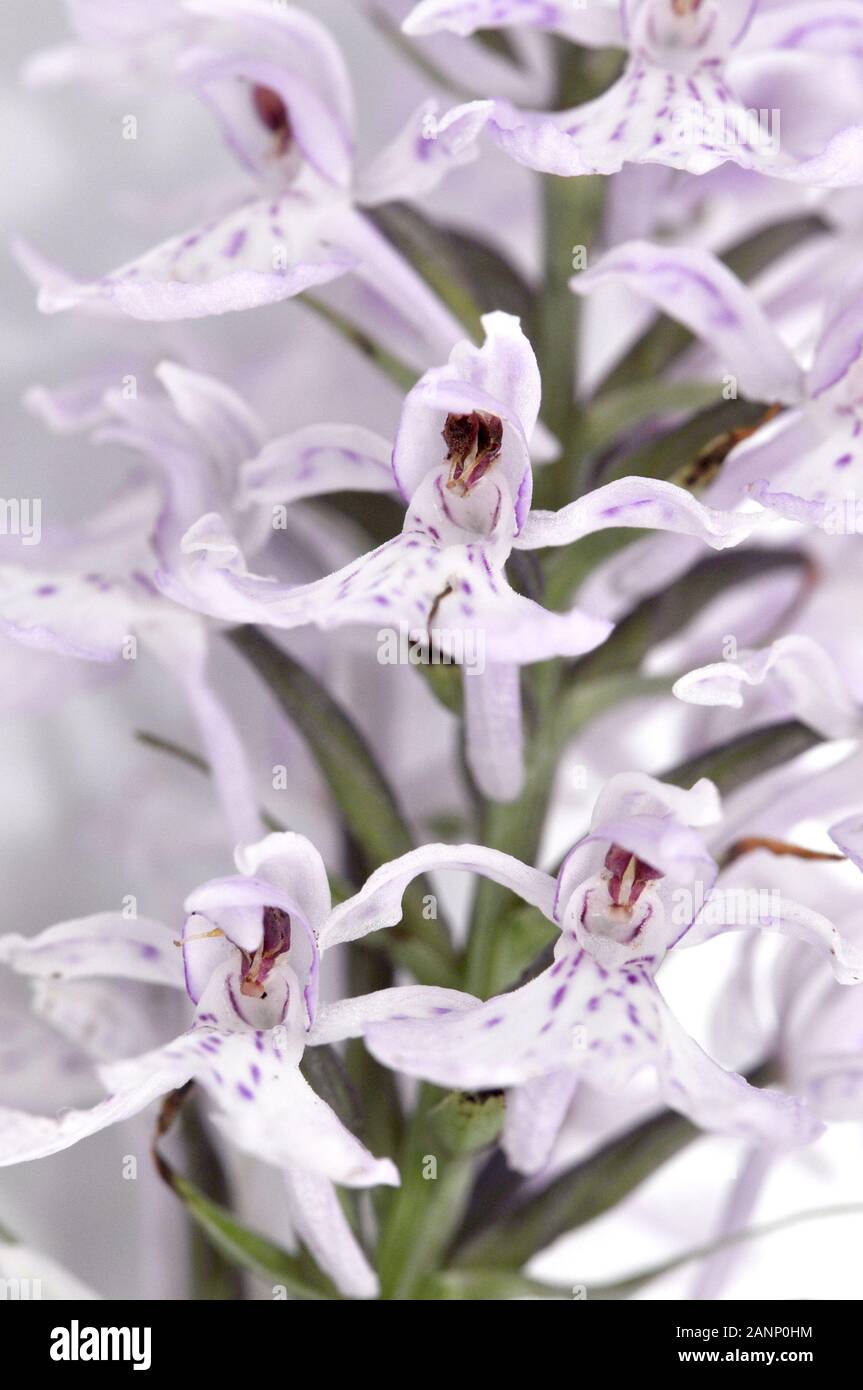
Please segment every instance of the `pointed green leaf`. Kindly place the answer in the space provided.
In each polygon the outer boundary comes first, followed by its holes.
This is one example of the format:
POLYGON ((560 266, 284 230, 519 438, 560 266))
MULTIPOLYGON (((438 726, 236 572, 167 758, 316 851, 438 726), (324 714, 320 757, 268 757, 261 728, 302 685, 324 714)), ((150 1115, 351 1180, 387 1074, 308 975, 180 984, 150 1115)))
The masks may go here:
POLYGON ((802 551, 791 549, 764 550, 755 548, 740 548, 705 557, 662 591, 646 598, 618 623, 604 644, 578 661, 572 669, 575 691, 592 689, 593 682, 635 670, 652 649, 675 636, 700 615, 713 600, 727 594, 733 587, 781 572, 797 573, 802 579, 810 562, 802 551))
POLYGON ((620 1138, 616 1138, 524 1202, 503 1224, 473 1236, 462 1248, 456 1247, 456 1265, 462 1266, 519 1268, 559 1237, 587 1223, 612 1208, 700 1134, 694 1125, 670 1110, 642 1124, 620 1138))
POLYGON ((589 407, 586 414, 585 431, 585 446, 592 452, 598 451, 637 425, 664 415, 700 412, 719 403, 721 388, 719 382, 675 381, 668 382, 652 380, 639 382, 605 393, 589 407))
POLYGON ((283 1285, 288 1293, 300 1300, 336 1300, 341 1297, 334 1286, 320 1274, 310 1275, 309 1262, 301 1256, 292 1254, 241 1223, 221 1205, 210 1200, 185 1178, 175 1175, 173 1186, 193 1220, 197 1223, 220 1253, 234 1264, 275 1285, 283 1285))
POLYGON ((500 252, 473 236, 430 220, 408 203, 393 203, 373 210, 369 215, 380 230, 399 250, 477 340, 483 336, 479 316, 492 310, 502 310, 520 317, 529 337, 536 302, 532 289, 500 252))
POLYGON ((528 1277, 515 1271, 485 1269, 481 1270, 446 1270, 429 1278, 419 1287, 418 1298, 431 1301, 504 1301, 522 1299, 537 1299, 563 1301, 572 1301, 573 1294, 572 1288, 550 1285, 528 1277))
POLYGON ((779 766, 787 763, 823 742, 823 737, 795 719, 760 728, 718 745, 662 774, 662 780, 684 787, 688 787, 704 776, 714 782, 723 796, 779 766))
POLYGON ((424 1085, 419 1090, 415 1110, 399 1154, 398 1164, 402 1184, 392 1195, 390 1208, 380 1236, 377 1257, 383 1299, 400 1301, 417 1297, 417 1286, 438 1267, 454 1232, 463 1220, 473 1180, 475 1160, 471 1154, 453 1154, 438 1136, 431 1114, 442 1098, 440 1089, 424 1085))
MULTIPOLYGON (((396 795, 375 760, 361 732, 323 685, 308 671, 255 627, 235 628, 228 637, 261 676, 304 739, 323 773, 349 832, 372 869, 413 848, 413 840, 396 795)), ((416 884, 405 895, 403 923, 369 937, 370 947, 390 953, 422 982, 457 987, 459 978, 451 945, 441 920, 427 919, 422 910, 422 884, 416 884)))

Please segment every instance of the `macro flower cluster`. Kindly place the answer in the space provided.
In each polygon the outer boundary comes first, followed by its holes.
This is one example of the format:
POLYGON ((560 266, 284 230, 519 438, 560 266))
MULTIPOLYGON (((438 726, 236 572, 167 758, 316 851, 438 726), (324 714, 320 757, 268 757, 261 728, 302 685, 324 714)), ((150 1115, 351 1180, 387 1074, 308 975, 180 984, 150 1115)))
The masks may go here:
MULTIPOLYGON (((120 149, 121 191, 76 148, 78 194, 112 230, 71 255, 57 226, 17 225, 12 247, 45 365, 31 372, 23 405, 55 458, 56 492, 0 499, 0 626, 8 719, 54 721, 74 701, 86 740, 58 754, 73 725, 57 724, 50 804, 92 759, 104 766, 104 802, 87 806, 75 881, 51 888, 58 918, 11 912, 0 928, 0 1234, 35 1250, 6 1267, 72 1290, 104 1279, 28 1212, 26 1173, 44 1171, 42 1194, 75 1146, 136 1219, 151 1271, 129 1296, 165 1296, 164 1264, 189 1268, 170 1297, 478 1300, 725 1296, 744 1284, 762 1209, 792 1221, 853 1185, 860 1164, 840 1140, 863 1123, 863 551, 863 0, 224 0, 65 0, 67 33, 24 64, 27 105, 73 114, 94 103, 120 149), (194 153, 171 193, 154 190, 147 172, 187 147, 194 153), (591 1222, 611 1224, 602 1275, 588 1277, 591 1222), (629 1229, 663 1232, 640 1270, 629 1229), (724 1184, 705 1176, 716 1153, 735 1155, 724 1184), (825 1193, 795 1204, 794 1179, 825 1193), (691 1193, 686 1221, 675 1208, 675 1187, 691 1193)), ((48 814, 37 864, 47 880, 62 827, 48 814)), ((796 1272, 797 1297, 823 1297, 818 1264, 796 1272)))

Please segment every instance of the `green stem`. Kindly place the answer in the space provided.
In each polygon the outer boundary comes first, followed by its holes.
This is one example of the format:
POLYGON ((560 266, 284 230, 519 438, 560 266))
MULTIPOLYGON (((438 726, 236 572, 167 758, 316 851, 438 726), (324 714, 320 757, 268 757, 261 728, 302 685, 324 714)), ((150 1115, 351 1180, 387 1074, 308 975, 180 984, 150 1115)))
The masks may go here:
POLYGON ((545 284, 539 315, 539 347, 543 386, 543 419, 562 445, 562 458, 538 477, 538 506, 556 506, 572 499, 587 439, 587 419, 575 395, 581 303, 568 286, 582 255, 588 257, 601 214, 604 185, 599 177, 590 176, 568 179, 546 175, 544 182, 545 254, 545 284))
MULTIPOLYGON (((535 861, 561 752, 592 720, 616 703, 639 696, 669 692, 668 678, 641 678, 636 671, 624 671, 567 686, 564 665, 558 661, 533 668, 531 690, 534 699, 533 732, 527 737, 525 786, 518 799, 510 803, 485 803, 480 842, 508 853, 532 865, 535 861)), ((512 982, 512 959, 502 922, 523 906, 517 897, 500 886, 482 878, 476 888, 467 953, 465 988, 484 998, 508 988, 512 982)))
POLYGON ((569 1301, 579 1297, 588 1301, 625 1300, 656 1279, 730 1247, 756 1240, 813 1221, 863 1214, 863 1204, 840 1204, 835 1206, 808 1210, 730 1234, 718 1240, 689 1250, 610 1284, 558 1286, 547 1284, 511 1270, 487 1268, 467 1269, 448 1269, 429 1278, 422 1286, 422 1297, 431 1300, 484 1301, 504 1301, 523 1298, 569 1301))
MULTIPOLYGON (((243 1283, 236 1266, 205 1234, 198 1222, 190 1218, 190 1257, 193 1297, 198 1300, 213 1301, 237 1301, 243 1298, 243 1283)), ((210 1193, 214 1201, 225 1209, 229 1209, 231 1196, 224 1167, 196 1104, 192 1103, 183 1109, 183 1135, 190 1175, 196 1187, 210 1193)))
POLYGON ((709 1257, 725 1249, 759 1239, 814 1221, 840 1217, 863 1215, 863 1204, 846 1203, 828 1207, 813 1209, 783 1217, 761 1225, 733 1232, 719 1239, 688 1250, 666 1261, 656 1264, 614 1283, 589 1287, 586 1294, 590 1300, 622 1300, 641 1290, 646 1284, 697 1260, 709 1257))
MULTIPOLYGON (((576 397, 580 303, 568 286, 573 273, 586 265, 600 222, 606 183, 601 176, 561 177, 546 174, 543 180, 544 218, 544 286, 539 312, 539 356, 543 385, 543 419, 562 445, 562 457, 556 465, 543 471, 538 481, 537 506, 560 506, 577 494, 581 459, 585 444, 585 418, 576 397)), ((567 42, 557 39, 554 45, 558 74, 556 106, 588 100, 594 80, 589 55, 567 42)))
POLYGON ((438 1268, 455 1231, 463 1219, 468 1203, 477 1159, 470 1153, 455 1154, 447 1152, 435 1127, 432 1112, 443 1094, 434 1088, 423 1085, 400 1155, 401 1186, 396 1192, 378 1247, 378 1263, 382 1299, 401 1301, 416 1297, 419 1283, 438 1268))
POLYGON ((558 1237, 586 1224, 618 1204, 659 1168, 699 1136, 699 1130, 681 1116, 669 1110, 622 1136, 613 1140, 524 1203, 505 1223, 475 1235, 457 1251, 456 1266, 519 1268, 558 1237))
POLYGON ((302 302, 333 328, 353 347, 376 366, 405 394, 416 382, 418 373, 376 342, 337 311, 307 291, 300 297, 302 302))

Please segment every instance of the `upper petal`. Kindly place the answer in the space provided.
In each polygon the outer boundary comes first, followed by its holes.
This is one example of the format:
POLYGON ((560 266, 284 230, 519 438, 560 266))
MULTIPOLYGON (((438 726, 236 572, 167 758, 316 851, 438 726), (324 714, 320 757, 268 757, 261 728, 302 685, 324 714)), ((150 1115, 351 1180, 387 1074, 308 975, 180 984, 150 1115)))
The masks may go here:
POLYGON ((391 466, 392 447, 388 440, 370 430, 357 426, 339 424, 308 426, 269 442, 257 456, 248 460, 241 472, 241 498, 250 505, 287 504, 300 499, 345 490, 384 492, 396 489, 391 466))
POLYGON ((184 1084, 195 1071, 194 1051, 184 1039, 180 1039, 146 1056, 146 1064, 138 1067, 129 1085, 108 1086, 115 1093, 89 1110, 68 1110, 53 1118, 26 1112, 0 1109, 0 1166, 41 1158, 62 1150, 99 1131, 138 1113, 154 1100, 184 1084))
POLYGON ((235 855, 237 866, 242 874, 267 881, 284 890, 300 907, 306 919, 316 933, 321 929, 330 911, 331 897, 326 870, 321 856, 313 844, 305 837, 294 832, 275 832, 254 843, 238 848, 235 855))
POLYGON ((420 0, 404 21, 403 28, 407 34, 419 36, 446 30, 465 37, 481 30, 512 26, 529 26, 558 33, 581 45, 598 47, 621 46, 623 38, 619 0, 594 0, 590 5, 571 0, 420 0))
POLYGON ((129 918, 118 912, 107 912, 55 925, 29 938, 14 934, 0 937, 0 961, 22 975, 68 980, 90 977, 113 977, 183 987, 182 960, 172 932, 160 923, 148 918, 129 918))
POLYGON ((741 390, 755 399, 793 403, 802 397, 802 371, 790 351, 786 348, 751 292, 709 252, 694 248, 664 248, 645 242, 633 242, 614 248, 593 267, 571 280, 571 286, 578 295, 588 293, 594 285, 615 277, 687 327, 716 351, 724 364, 738 376, 741 390))
POLYGON ((438 100, 430 98, 419 107, 393 141, 357 176, 356 195, 358 202, 366 206, 375 206, 388 202, 419 197, 430 191, 453 170, 475 160, 479 154, 477 139, 485 126, 492 104, 484 101, 469 102, 452 108, 440 117, 438 100))
POLYGON ((570 544, 584 536, 610 528, 653 529, 695 537, 717 550, 736 545, 763 523, 763 512, 737 513, 710 508, 683 488, 663 480, 633 476, 614 480, 593 490, 555 512, 538 510, 531 512, 514 544, 516 548, 533 549, 570 544))
POLYGON ((743 686, 760 686, 772 678, 785 690, 792 712, 805 723, 830 738, 851 737, 860 726, 860 715, 855 702, 833 660, 820 644, 808 636, 786 635, 760 651, 742 653, 737 659, 720 662, 691 672, 676 681, 672 691, 676 697, 690 703, 710 706, 723 705, 740 708, 744 706, 743 686))
POLYGON ((498 417, 504 424, 500 454, 493 465, 494 474, 501 473, 506 479, 516 514, 516 526, 520 526, 529 505, 532 476, 528 444, 537 419, 541 392, 539 370, 532 347, 522 331, 517 317, 498 312, 483 317, 485 340, 479 349, 466 340, 456 345, 446 366, 430 369, 406 396, 393 453, 393 466, 398 485, 407 501, 413 497, 426 475, 445 461, 447 449, 440 436, 448 414, 468 414, 478 410, 498 417))
POLYGON ((370 932, 399 923, 402 915, 402 897, 409 883, 419 875, 435 870, 454 869, 480 874, 508 888, 551 917, 555 882, 549 875, 527 866, 508 854, 481 846, 468 844, 457 846, 437 844, 414 850, 382 866, 373 873, 359 893, 334 909, 320 937, 321 951, 337 943, 359 939, 370 932))

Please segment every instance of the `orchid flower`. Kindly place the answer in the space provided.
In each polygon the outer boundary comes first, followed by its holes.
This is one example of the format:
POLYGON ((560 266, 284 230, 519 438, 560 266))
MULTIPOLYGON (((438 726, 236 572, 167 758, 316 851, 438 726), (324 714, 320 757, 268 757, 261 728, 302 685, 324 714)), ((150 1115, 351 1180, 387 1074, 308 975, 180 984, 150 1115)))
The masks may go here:
POLYGON ((718 797, 712 784, 703 780, 686 792, 637 773, 611 779, 596 803, 590 831, 574 847, 545 896, 544 912, 561 929, 552 965, 526 985, 482 1003, 477 1000, 452 1015, 423 1022, 410 1018, 365 1026, 366 1046, 385 1065, 440 1085, 468 1090, 514 1087, 507 1108, 505 1147, 513 1167, 532 1173, 545 1164, 579 1079, 615 1093, 647 1066, 654 1069, 662 1099, 702 1127, 781 1147, 809 1141, 819 1124, 797 1099, 758 1089, 714 1063, 678 1023, 661 996, 654 977, 667 953, 741 927, 778 931, 826 949, 843 984, 863 980, 863 950, 821 915, 784 899, 768 911, 755 895, 751 912, 741 911, 740 898, 715 887, 717 869, 698 830, 718 817, 718 797))
MULTIPOLYGON (((253 0, 178 0, 165 11, 198 21, 186 35, 178 65, 180 76, 212 111, 232 152, 258 189, 206 223, 183 232, 98 280, 80 283, 40 262, 25 246, 20 258, 40 284, 39 306, 48 313, 75 307, 157 321, 195 318, 277 302, 325 285, 351 271, 353 279, 335 291, 334 306, 419 367, 451 347, 460 335, 457 322, 360 209, 426 193, 452 168, 475 156, 475 138, 484 117, 468 104, 439 117, 435 100, 426 100, 390 146, 360 172, 355 165, 353 97, 345 61, 325 28, 296 7, 253 0)), ((136 42, 134 25, 127 42, 136 42)))
POLYGON ((121 3, 101 0, 65 0, 67 20, 73 36, 71 41, 37 52, 28 59, 24 71, 25 80, 34 87, 49 87, 72 81, 81 81, 111 90, 122 83, 125 87, 131 82, 147 83, 163 67, 167 55, 173 55, 192 22, 179 0, 125 0, 121 3))
POLYGON ((857 534, 855 478, 863 469, 860 354, 863 341, 863 287, 858 281, 843 289, 827 307, 811 365, 805 368, 785 345, 753 296, 726 267, 705 251, 662 248, 639 242, 617 247, 572 282, 573 291, 583 295, 607 280, 619 280, 679 321, 712 347, 726 369, 735 374, 741 392, 755 399, 790 406, 775 421, 735 448, 705 495, 713 506, 733 506, 746 496, 789 519, 818 527, 832 534, 857 534))
POLYGON ((225 813, 235 837, 258 833, 260 824, 244 749, 233 723, 207 678, 208 645, 205 625, 164 600, 148 577, 153 565, 141 540, 153 516, 153 495, 136 490, 92 517, 80 539, 49 551, 38 563, 0 563, 0 635, 26 647, 96 663, 118 663, 138 659, 138 644, 154 656, 181 688, 197 724, 213 770, 225 813))
POLYGON ((182 545, 190 561, 180 583, 162 576, 165 593, 217 617, 287 628, 309 623, 325 628, 357 623, 375 626, 382 638, 402 633, 413 642, 431 640, 446 657, 463 663, 468 756, 477 783, 491 797, 505 801, 517 795, 523 780, 519 666, 556 656, 578 656, 607 637, 610 625, 577 609, 563 614, 550 612, 510 588, 504 569, 512 550, 565 545, 588 533, 615 526, 658 527, 696 536, 717 547, 734 544, 750 531, 754 519, 711 512, 682 488, 654 479, 622 478, 554 512, 530 511, 532 476, 529 448, 540 404, 540 378, 535 356, 516 319, 497 312, 484 318, 485 344, 459 343, 445 366, 429 370, 405 399, 388 472, 384 465, 390 445, 378 438, 331 425, 273 442, 245 470, 246 495, 250 504, 290 500, 340 488, 398 490, 408 506, 401 535, 318 583, 292 588, 249 572, 240 543, 220 515, 205 515, 187 532, 182 545))
MULTIPOLYGON (((761 937, 745 937, 732 975, 715 1012, 713 1030, 717 1046, 727 1055, 771 1056, 772 1071, 785 1089, 804 1099, 810 1110, 825 1124, 863 1120, 863 1063, 856 993, 843 988, 825 970, 813 970, 811 952, 801 943, 787 943, 773 959, 766 977, 759 968, 761 937)), ((776 1161, 775 1151, 758 1147, 747 1154, 717 1224, 715 1239, 722 1240, 748 1223, 776 1161)), ((733 1247, 715 1253, 698 1271, 691 1296, 697 1299, 717 1299, 740 1259, 733 1247)), ((855 924, 857 895, 846 888, 834 893, 830 917, 844 922, 843 930, 860 937, 855 924)), ((858 814, 833 827, 831 837, 838 846, 860 861, 860 818, 858 814)), ((785 858, 776 872, 785 888, 804 868, 809 879, 811 866, 785 858)))
MULTIPOLYGON (((427 62, 435 73, 439 72, 453 89, 480 97, 491 91, 513 100, 546 105, 553 91, 553 57, 543 34, 526 27, 513 30, 508 36, 512 53, 501 54, 479 37, 466 43, 464 39, 442 31, 423 36, 419 44, 414 43, 422 68, 427 62)), ((402 23, 414 7, 413 0, 358 0, 373 21, 386 31, 398 33, 402 23)))
MULTIPOLYGON (((182 532, 203 509, 232 502, 239 463, 261 446, 265 431, 242 400, 220 382, 171 363, 164 363, 156 370, 165 394, 125 396, 123 389, 89 390, 81 383, 54 393, 39 387, 29 394, 30 407, 59 429, 95 428, 97 440, 132 446, 158 465, 157 488, 142 480, 78 528, 41 544, 38 561, 0 564, 0 634, 26 647, 103 664, 136 659, 138 639, 169 672, 182 689, 200 729, 235 842, 259 834, 260 821, 245 752, 229 716, 207 680, 208 626, 162 597, 152 581, 156 565, 175 566, 182 532)), ((269 516, 246 514, 239 519, 246 542, 256 550, 272 532, 269 516)))
POLYGON ((445 988, 408 986, 318 1007, 319 959, 330 948, 399 921, 402 895, 414 877, 442 867, 482 873, 550 912, 553 880, 502 853, 477 846, 428 845, 380 867, 358 894, 332 909, 324 863, 308 839, 283 831, 236 850, 238 874, 206 883, 189 894, 181 942, 159 922, 110 912, 54 926, 29 939, 15 934, 0 937, 0 961, 40 985, 47 980, 58 990, 82 981, 131 980, 185 990, 196 1010, 191 1028, 147 1054, 99 1066, 98 1073, 110 1095, 90 1110, 70 1110, 55 1118, 0 1107, 0 1167, 50 1155, 144 1109, 154 1100, 196 1078, 215 1106, 213 1122, 242 1150, 284 1171, 292 1216, 314 1256, 345 1292, 361 1297, 374 1295, 377 1284, 345 1220, 332 1186, 398 1185, 398 1172, 390 1159, 374 1159, 309 1086, 298 1069, 305 1048, 360 1034, 367 1023, 405 1016, 426 1018, 471 1005, 469 997, 445 988))
POLYGON ((745 169, 789 180, 832 186, 860 183, 863 172, 863 132, 853 110, 859 108, 860 74, 856 63, 841 64, 850 36, 863 30, 863 19, 855 0, 820 0, 771 10, 754 0, 624 0, 584 5, 572 0, 421 0, 402 26, 409 35, 423 35, 445 30, 466 36, 481 28, 526 25, 555 32, 590 47, 618 46, 629 51, 623 76, 599 98, 561 113, 522 112, 504 100, 489 103, 488 130, 494 142, 518 161, 542 172, 565 176, 615 173, 628 163, 658 163, 702 175, 729 159, 745 169), (819 115, 828 127, 816 150, 783 148, 778 129, 765 129, 760 111, 770 115, 778 128, 784 106, 792 107, 803 83, 817 83, 819 115))
POLYGON ((832 657, 815 639, 804 635, 787 634, 761 650, 740 652, 735 658, 705 666, 680 677, 673 686, 673 695, 686 703, 711 707, 722 706, 740 709, 744 704, 744 689, 765 687, 771 701, 790 709, 793 715, 827 738, 859 737, 863 727, 860 711, 832 657))

